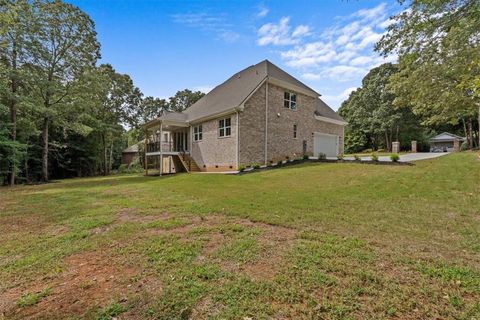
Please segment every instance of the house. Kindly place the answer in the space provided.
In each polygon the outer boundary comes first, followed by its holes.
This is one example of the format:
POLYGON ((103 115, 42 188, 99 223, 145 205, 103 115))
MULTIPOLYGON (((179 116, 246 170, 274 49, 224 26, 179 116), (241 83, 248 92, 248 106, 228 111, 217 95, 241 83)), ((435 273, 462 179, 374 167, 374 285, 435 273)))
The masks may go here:
POLYGON ((141 144, 141 142, 137 143, 128 147, 122 151, 121 160, 121 164, 128 165, 130 165, 134 159, 134 158, 139 156, 139 144, 141 144))
POLYGON ((430 152, 446 152, 459 151, 461 143, 467 139, 464 138, 457 135, 446 132, 444 132, 430 139, 430 152))
MULTIPOLYGON (((145 124, 147 149, 146 161, 150 163, 157 157, 171 157, 176 168, 191 171, 237 171, 240 165, 248 166, 252 164, 267 165, 278 161, 300 157, 304 155, 317 156, 322 153, 332 158, 344 152, 344 127, 346 123, 340 116, 321 100, 318 93, 267 60, 236 73, 183 112, 170 112, 145 124), (167 145, 158 142, 158 138, 166 131, 170 132, 171 142, 167 145)), ((159 165, 156 169, 163 173, 162 161, 158 161, 159 165)))

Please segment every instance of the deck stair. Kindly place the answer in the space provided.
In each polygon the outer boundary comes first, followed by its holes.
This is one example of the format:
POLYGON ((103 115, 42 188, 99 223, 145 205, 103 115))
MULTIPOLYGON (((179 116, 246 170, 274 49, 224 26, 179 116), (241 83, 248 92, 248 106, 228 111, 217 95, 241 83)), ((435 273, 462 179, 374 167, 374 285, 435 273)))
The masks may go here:
POLYGON ((189 154, 183 153, 178 156, 182 165, 187 172, 200 172, 201 170, 198 166, 195 161, 189 154))

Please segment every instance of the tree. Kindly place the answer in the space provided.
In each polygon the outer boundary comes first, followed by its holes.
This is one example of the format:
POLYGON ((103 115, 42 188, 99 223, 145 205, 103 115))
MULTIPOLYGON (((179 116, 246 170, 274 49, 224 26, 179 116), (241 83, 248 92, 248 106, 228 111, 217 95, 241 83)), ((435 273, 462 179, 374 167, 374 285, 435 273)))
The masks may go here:
POLYGON ((206 94, 200 91, 192 91, 188 89, 181 90, 183 91, 178 91, 174 96, 169 99, 169 110, 176 112, 181 112, 188 108, 196 102, 206 94))
POLYGON ((92 134, 96 134, 99 136, 102 148, 102 159, 103 175, 109 175, 111 170, 114 156, 114 150, 115 142, 122 138, 124 130, 122 125, 127 124, 132 125, 136 123, 136 115, 138 111, 138 105, 141 104, 141 93, 138 88, 135 88, 131 79, 128 75, 117 73, 110 64, 103 64, 84 75, 82 81, 83 85, 79 89, 79 95, 84 97, 80 100, 88 106, 88 115, 85 115, 85 124, 89 126, 92 130, 92 134))
POLYGON ((42 181, 48 181, 49 130, 52 123, 64 126, 69 126, 69 112, 75 111, 67 108, 70 104, 64 104, 65 100, 71 93, 72 84, 86 69, 94 67, 96 61, 99 56, 99 45, 97 41, 93 21, 77 7, 57 0, 51 1, 43 0, 33 2, 36 14, 35 18, 39 26, 37 31, 29 36, 32 44, 31 52, 33 57, 30 68, 35 80, 32 88, 42 105, 38 107, 37 111, 41 118, 42 138, 43 149, 42 154, 42 181))
POLYGON ((360 151, 368 147, 373 149, 377 149, 382 146, 391 152, 393 141, 402 141, 405 146, 411 137, 420 135, 421 130, 415 118, 411 116, 411 112, 409 108, 398 108, 394 107, 393 103, 395 96, 386 88, 390 78, 398 72, 398 66, 387 63, 373 69, 366 75, 362 81, 362 87, 352 92, 348 99, 344 102, 339 110, 340 115, 348 122, 345 139, 348 151, 353 152, 360 151), (408 129, 408 133, 403 131, 408 129))
MULTIPOLYGON (((17 117, 19 105, 21 98, 20 88, 22 85, 22 78, 26 77, 22 66, 29 60, 28 48, 30 44, 27 35, 32 29, 31 23, 32 17, 30 7, 27 1, 21 0, 15 1, 9 0, 0 3, 0 59, 1 73, 6 85, 4 88, 2 96, 9 109, 10 119, 10 143, 8 143, 9 175, 9 184, 14 185, 19 158, 21 149, 24 149, 25 145, 17 142, 17 117)), ((8 145, 5 142, 4 146, 8 145)))
MULTIPOLYGON (((424 116, 427 124, 438 124, 442 122, 454 123, 460 121, 470 122, 478 112, 478 124, 480 128, 480 97, 473 92, 478 91, 479 68, 480 58, 480 2, 476 0, 412 0, 408 9, 403 11, 392 18, 394 23, 389 26, 386 33, 375 48, 384 55, 398 53, 400 62, 400 73, 391 80, 391 87, 398 99, 394 102, 398 104, 408 101, 412 104, 414 112, 424 116)), ((471 143, 472 130, 470 126, 468 137, 471 143)))
POLYGON ((155 98, 150 96, 146 96, 148 97, 143 98, 141 102, 137 111, 137 116, 134 118, 137 120, 136 127, 142 124, 161 116, 163 112, 168 111, 170 107, 168 103, 165 99, 155 98))

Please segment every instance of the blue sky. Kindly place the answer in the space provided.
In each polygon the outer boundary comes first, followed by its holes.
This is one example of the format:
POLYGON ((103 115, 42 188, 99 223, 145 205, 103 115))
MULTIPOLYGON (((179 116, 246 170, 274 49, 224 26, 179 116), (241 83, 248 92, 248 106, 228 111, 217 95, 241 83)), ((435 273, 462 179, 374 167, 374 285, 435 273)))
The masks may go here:
MULTIPOLYGON (((263 60, 268 59, 322 94, 322 98, 333 108, 337 109, 350 92, 361 84, 361 80, 368 70, 384 61, 373 50, 373 45, 381 36, 389 22, 388 17, 401 9, 397 2, 332 0, 326 1, 197 1, 112 0, 68 0, 91 16, 95 22, 99 40, 101 44, 102 62, 109 62, 119 72, 129 74, 145 95, 166 98, 185 88, 207 91, 224 81, 237 71, 263 60)), ((394 61, 396 57, 389 57, 387 61, 394 61)))

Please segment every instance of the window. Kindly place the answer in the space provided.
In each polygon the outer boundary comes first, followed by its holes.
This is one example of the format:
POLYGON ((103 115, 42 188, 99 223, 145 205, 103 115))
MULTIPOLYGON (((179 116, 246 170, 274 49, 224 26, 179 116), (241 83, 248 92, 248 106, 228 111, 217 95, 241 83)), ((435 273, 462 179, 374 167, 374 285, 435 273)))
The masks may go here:
POLYGON ((227 118, 219 120, 219 137, 226 137, 231 135, 231 118, 227 118))
POLYGON ((203 132, 202 125, 199 125, 194 127, 194 141, 202 141, 203 136, 203 132))
POLYGON ((297 137, 297 126, 295 123, 293 126, 293 138, 296 139, 297 137))
POLYGON ((294 110, 296 110, 297 107, 296 94, 291 92, 284 92, 284 107, 287 108, 294 110))

